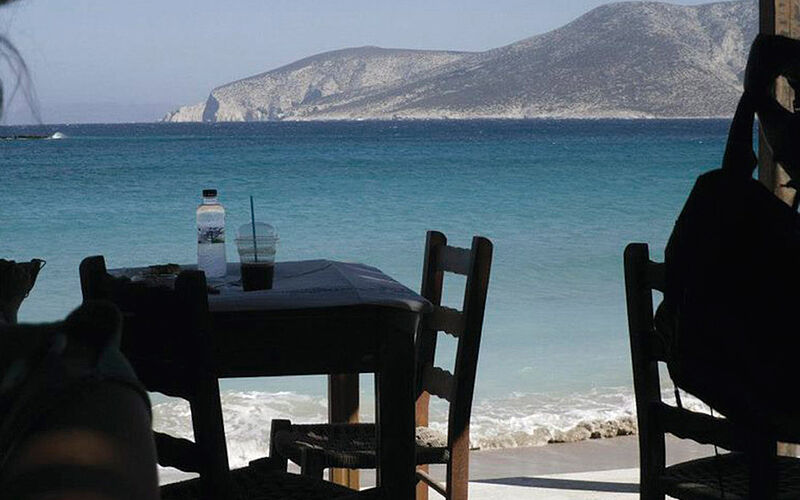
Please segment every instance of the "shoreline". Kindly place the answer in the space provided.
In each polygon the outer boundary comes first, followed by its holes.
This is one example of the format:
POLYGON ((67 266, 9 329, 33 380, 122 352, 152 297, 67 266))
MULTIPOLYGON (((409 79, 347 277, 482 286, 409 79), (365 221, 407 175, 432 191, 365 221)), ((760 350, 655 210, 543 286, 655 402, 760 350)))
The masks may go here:
MULTIPOLYGON (((470 455, 470 482, 513 485, 531 479, 543 476, 605 472, 634 469, 638 471, 639 463, 638 439, 635 435, 613 438, 583 441, 572 443, 554 443, 541 446, 472 451, 470 455)), ((667 440, 667 465, 715 454, 713 446, 702 445, 668 435, 667 440)), ((430 472, 435 479, 443 480, 445 476, 445 465, 431 465, 430 472)), ((361 471, 362 487, 374 485, 374 471, 361 471)))
MULTIPOLYGON (((598 392, 576 393, 562 395, 532 394, 500 399, 478 399, 473 403, 471 441, 472 449, 483 451, 531 447, 607 439, 635 434, 637 429, 632 391, 624 387, 612 387, 598 392)), ((269 429, 272 419, 280 418, 303 423, 327 421, 327 396, 308 387, 301 391, 223 390, 221 396, 231 467, 238 467, 263 454, 268 449, 269 429)), ((154 425, 157 430, 181 437, 191 437, 191 428, 181 416, 189 412, 185 401, 156 397, 153 402, 154 425)), ((447 406, 435 403, 431 408, 430 426, 437 431, 446 432, 447 420, 447 406)), ((366 387, 361 396, 362 405, 360 415, 363 422, 374 421, 374 403, 366 387)))
POLYGON ((137 122, 86 122, 64 123, 22 124, 0 125, 0 129, 55 127, 96 126, 164 125, 168 126, 197 125, 218 126, 228 124, 253 124, 257 123, 270 124, 323 124, 374 123, 378 124, 417 123, 454 123, 487 122, 569 122, 591 121, 600 122, 606 121, 645 122, 718 121, 731 120, 733 115, 722 115, 718 116, 687 116, 667 117, 655 116, 649 117, 641 116, 637 117, 625 116, 586 116, 582 117, 568 116, 509 117, 435 118, 383 118, 315 119, 311 120, 294 119, 256 121, 166 121, 160 120, 137 122))
MULTIPOLYGON (((590 440, 571 443, 556 443, 540 446, 470 451, 470 483, 516 486, 530 486, 536 478, 543 476, 637 470, 639 465, 638 452, 638 438, 634 436, 590 440)), ((667 435, 667 464, 713 455, 715 448, 667 435)), ((159 469, 160 484, 186 479, 195 476, 172 469, 159 469)), ((375 478, 374 471, 364 469, 361 473, 362 488, 374 485, 375 478)), ((432 465, 429 472, 439 480, 444 479, 444 466, 432 465)), ((290 465, 290 471, 297 472, 297 468, 290 465)))
POLYGON ((538 121, 672 121, 699 120, 731 120, 734 115, 684 116, 608 115, 588 115, 584 116, 562 115, 540 115, 538 116, 519 117, 509 116, 485 116, 455 117, 447 116, 383 118, 379 117, 351 118, 315 118, 311 119, 299 118, 290 118, 271 120, 230 120, 208 121, 184 121, 162 120, 154 122, 168 124, 176 123, 199 124, 205 123, 212 124, 235 123, 373 123, 388 123, 409 122, 414 123, 437 122, 450 122, 503 121, 513 122, 538 121))

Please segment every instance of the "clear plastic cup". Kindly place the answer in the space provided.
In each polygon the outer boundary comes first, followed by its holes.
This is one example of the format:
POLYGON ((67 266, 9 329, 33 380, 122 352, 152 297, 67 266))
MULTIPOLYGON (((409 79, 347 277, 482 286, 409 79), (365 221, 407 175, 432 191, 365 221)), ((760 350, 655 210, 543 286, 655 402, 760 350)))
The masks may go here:
POLYGON ((243 290, 247 291, 271 289, 273 284, 276 249, 279 239, 276 230, 272 225, 260 222, 255 222, 255 241, 253 237, 253 224, 245 224, 239 227, 236 244, 240 259, 243 290))

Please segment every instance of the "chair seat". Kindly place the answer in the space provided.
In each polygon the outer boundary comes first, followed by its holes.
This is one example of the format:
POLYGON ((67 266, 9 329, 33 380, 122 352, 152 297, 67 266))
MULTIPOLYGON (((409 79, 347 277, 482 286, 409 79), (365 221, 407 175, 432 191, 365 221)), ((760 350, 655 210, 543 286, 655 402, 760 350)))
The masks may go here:
MULTIPOLYGON (((313 454, 316 462, 324 468, 332 467, 358 469, 375 469, 377 463, 376 450, 376 424, 367 423, 365 424, 326 424, 292 425, 290 430, 277 432, 274 438, 276 448, 280 454, 296 463, 301 463, 302 452, 313 454)), ((428 464, 447 463, 450 458, 445 435, 428 427, 416 427, 416 459, 418 464, 428 464)))
MULTIPOLYGON (((356 492, 347 488, 319 479, 293 474, 278 470, 267 459, 253 462, 247 467, 231 470, 231 476, 235 491, 234 497, 244 500, 324 500, 336 498, 348 497, 356 492)), ((201 498, 201 488, 200 477, 189 480, 161 486, 161 500, 192 500, 201 498)))
MULTIPOLYGON (((749 469, 746 457, 738 452, 704 458, 678 464, 667 468, 661 480, 665 493, 670 496, 684 500, 701 500, 712 499, 743 500, 748 499, 749 481, 749 469)), ((792 457, 778 457, 778 500, 800 499, 800 459, 792 457)))

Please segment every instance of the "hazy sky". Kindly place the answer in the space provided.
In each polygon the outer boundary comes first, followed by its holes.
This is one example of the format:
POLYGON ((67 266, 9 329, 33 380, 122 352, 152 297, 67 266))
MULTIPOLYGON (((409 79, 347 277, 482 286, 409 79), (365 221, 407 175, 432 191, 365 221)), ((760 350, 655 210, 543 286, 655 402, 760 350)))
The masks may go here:
MULTIPOLYGON (((369 45, 424 49, 485 50, 553 29, 608 1, 600 0, 263 0, 22 0, 0 10, 0 33, 5 33, 25 56, 32 73, 45 123, 75 122, 154 121, 175 106, 203 101, 212 88, 236 79, 259 73, 319 52, 353 46, 369 45)), ((18 99, 3 121, 7 124, 31 121, 18 99)), ((685 0, 671 3, 699 4, 705 1, 685 0)))

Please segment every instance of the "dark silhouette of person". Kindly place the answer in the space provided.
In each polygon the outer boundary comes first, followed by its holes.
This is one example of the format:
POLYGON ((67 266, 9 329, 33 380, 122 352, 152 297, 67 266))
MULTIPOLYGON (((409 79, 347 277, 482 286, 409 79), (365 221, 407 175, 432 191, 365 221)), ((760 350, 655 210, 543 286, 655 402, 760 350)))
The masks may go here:
MULTIPOLYGON (((121 319, 117 309, 111 303, 86 303, 62 322, 45 325, 15 325, 17 310, 35 281, 42 262, 18 263, 2 260, 0 264, 0 499, 29 500, 154 500, 159 498, 155 448, 151 426, 150 401, 119 349, 121 319)), ((27 69, 19 53, 7 39, 0 35, 0 63, 6 62, 17 82, 27 86, 27 69)), ((0 77, 0 117, 3 109, 3 83, 0 77)), ((1 7, 14 0, 0 0, 1 7)))
POLYGON ((106 302, 86 302, 63 322, 41 325, 0 325, 0 498, 27 499, 150 500, 159 498, 155 447, 152 433, 149 397, 119 350, 121 315, 113 304, 106 302))
POLYGON ((800 349, 797 313, 800 303, 800 215, 752 177, 757 163, 753 148, 753 120, 757 114, 773 158, 783 166, 794 182, 800 181, 800 116, 782 107, 774 97, 774 85, 780 75, 800 91, 800 42, 785 37, 759 35, 752 46, 745 77, 745 90, 733 121, 722 168, 700 175, 676 223, 665 252, 666 271, 666 292, 656 317, 656 328, 665 335, 672 356, 668 366, 676 383, 728 417, 750 425, 774 425, 800 417, 800 399, 786 389, 796 384, 796 357, 800 349))

